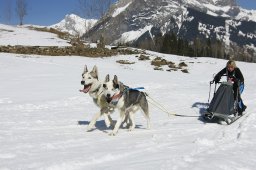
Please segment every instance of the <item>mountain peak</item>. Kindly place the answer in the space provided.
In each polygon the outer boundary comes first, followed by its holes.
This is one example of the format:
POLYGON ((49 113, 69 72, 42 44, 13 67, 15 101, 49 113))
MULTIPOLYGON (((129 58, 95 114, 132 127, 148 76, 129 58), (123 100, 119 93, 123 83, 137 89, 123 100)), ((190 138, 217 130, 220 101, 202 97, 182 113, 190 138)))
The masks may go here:
POLYGON ((91 28, 92 28, 97 21, 98 20, 92 19, 86 19, 82 18, 77 15, 73 14, 67 14, 63 20, 58 23, 51 26, 50 27, 54 28, 63 32, 67 32, 72 35, 76 36, 78 35, 80 36, 84 34, 91 28))

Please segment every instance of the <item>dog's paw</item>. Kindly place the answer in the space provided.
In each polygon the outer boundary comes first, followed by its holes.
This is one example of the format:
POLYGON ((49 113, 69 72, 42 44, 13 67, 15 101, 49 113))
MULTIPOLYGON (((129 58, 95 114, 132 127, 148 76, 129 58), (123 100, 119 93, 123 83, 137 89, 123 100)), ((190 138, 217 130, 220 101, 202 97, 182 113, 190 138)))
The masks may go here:
POLYGON ((90 126, 89 125, 86 129, 87 132, 89 132, 93 130, 94 128, 90 126))
POLYGON ((136 127, 130 126, 128 129, 128 131, 133 131, 135 128, 136 127))
POLYGON ((111 136, 115 136, 117 134, 115 132, 111 132, 107 135, 111 136))
POLYGON ((130 124, 126 124, 126 125, 122 127, 129 130, 130 129, 132 125, 130 124))

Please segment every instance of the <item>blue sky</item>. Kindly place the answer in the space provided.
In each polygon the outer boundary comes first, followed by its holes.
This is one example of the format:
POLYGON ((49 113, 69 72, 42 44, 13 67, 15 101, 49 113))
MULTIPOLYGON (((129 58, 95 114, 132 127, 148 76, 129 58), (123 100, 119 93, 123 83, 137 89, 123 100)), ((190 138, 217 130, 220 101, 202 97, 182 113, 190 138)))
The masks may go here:
MULTIPOLYGON (((54 24, 59 22, 64 18, 66 14, 70 14, 73 13, 78 14, 79 12, 79 5, 78 0, 26 0, 27 2, 27 6, 28 14, 24 19, 24 24, 30 24, 45 25, 45 26, 54 24)), ((0 23, 5 23, 6 21, 5 13, 5 9, 7 2, 11 2, 12 6, 12 11, 11 24, 17 24, 19 23, 15 12, 15 6, 16 0, 0 0, 0 23)), ((255 9, 256 11, 256 0, 237 0, 238 3, 243 7, 249 9, 255 9)))
MULTIPOLYGON (((25 24, 49 25, 51 25, 57 23, 62 20, 65 16, 67 14, 74 13, 78 13, 79 9, 78 2, 78 0, 26 0, 27 4, 27 16, 25 16, 24 21, 25 24)), ((4 9, 3 9, 6 3, 6 1, 12 1, 12 13, 11 22, 12 24, 16 24, 18 23, 17 18, 16 11, 15 13, 16 0, 0 0, 0 8, 2 12, 0 14, 0 22, 4 22, 6 20, 4 14, 4 9)))
POLYGON ((256 0, 237 0, 237 3, 244 8, 248 9, 252 9, 256 10, 256 0))

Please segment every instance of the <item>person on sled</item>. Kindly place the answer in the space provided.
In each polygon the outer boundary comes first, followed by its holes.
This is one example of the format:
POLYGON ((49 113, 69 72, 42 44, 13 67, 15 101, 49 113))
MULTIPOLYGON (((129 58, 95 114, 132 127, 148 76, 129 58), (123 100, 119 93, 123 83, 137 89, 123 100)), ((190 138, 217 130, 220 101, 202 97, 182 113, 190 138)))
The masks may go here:
POLYGON ((241 95, 244 89, 244 78, 242 73, 238 67, 237 68, 236 64, 234 60, 229 60, 226 65, 227 66, 220 71, 220 72, 215 75, 214 80, 215 83, 218 83, 223 75, 227 75, 227 81, 229 81, 233 83, 234 99, 238 98, 238 115, 241 116, 243 112, 247 107, 247 106, 243 104, 243 102, 241 98, 241 95), (238 90, 239 87, 239 92, 238 90))

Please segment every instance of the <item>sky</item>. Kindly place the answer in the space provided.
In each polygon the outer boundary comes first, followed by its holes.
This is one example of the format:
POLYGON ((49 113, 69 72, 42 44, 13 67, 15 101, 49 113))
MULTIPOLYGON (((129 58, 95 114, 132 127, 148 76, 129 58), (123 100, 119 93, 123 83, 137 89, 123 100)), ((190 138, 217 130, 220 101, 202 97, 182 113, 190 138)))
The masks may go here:
POLYGON ((241 6, 246 9, 252 9, 256 10, 256 0, 237 0, 237 3, 241 6))
MULTIPOLYGON (((46 25, 44 26, 46 26, 55 24, 59 22, 63 19, 64 19, 65 15, 73 13, 79 15, 79 5, 78 0, 26 0, 27 2, 27 10, 28 15, 24 17, 24 24, 46 25)), ((18 22, 17 16, 15 12, 15 4, 16 0, 0 0, 0 23, 7 23, 5 10, 8 3, 9 2, 11 2, 12 6, 12 15, 10 20, 11 22, 10 23, 15 25, 20 22, 18 22)), ((247 9, 256 9, 256 0, 237 0, 239 4, 243 7, 247 9)), ((112 2, 116 1, 117 0, 112 0, 112 2)))

